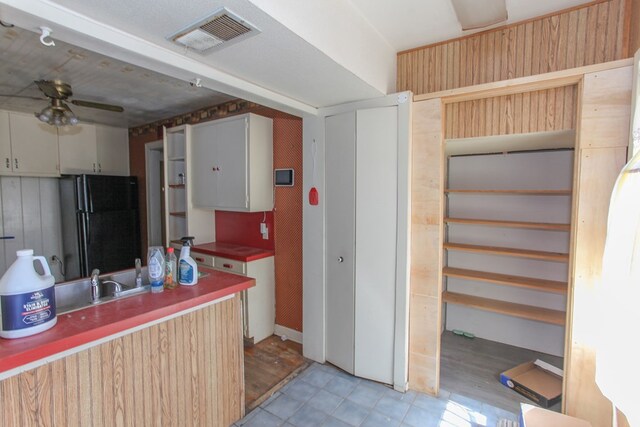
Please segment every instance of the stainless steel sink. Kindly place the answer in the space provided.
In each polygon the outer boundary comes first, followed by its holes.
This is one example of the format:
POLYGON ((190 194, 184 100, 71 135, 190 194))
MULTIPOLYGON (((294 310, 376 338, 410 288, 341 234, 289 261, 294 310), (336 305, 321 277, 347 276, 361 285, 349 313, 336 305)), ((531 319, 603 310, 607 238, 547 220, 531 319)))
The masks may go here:
POLYGON ((57 314, 62 314, 77 310, 94 305, 105 303, 146 292, 150 291, 146 267, 142 268, 142 286, 135 288, 135 269, 121 271, 100 276, 102 297, 95 303, 91 303, 91 284, 89 278, 84 278, 58 284, 55 285, 56 307, 57 314), (115 286, 107 282, 116 282, 121 284, 122 292, 115 292, 115 286))

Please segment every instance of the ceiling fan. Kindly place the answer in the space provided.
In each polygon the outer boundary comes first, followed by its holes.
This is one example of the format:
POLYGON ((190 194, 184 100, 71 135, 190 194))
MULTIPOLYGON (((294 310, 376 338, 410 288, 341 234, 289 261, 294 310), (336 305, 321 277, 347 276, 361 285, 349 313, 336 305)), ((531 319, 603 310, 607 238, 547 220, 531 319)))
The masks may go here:
MULTIPOLYGON (((84 107, 100 109, 113 112, 123 112, 124 108, 120 106, 74 99, 68 100, 73 94, 71 86, 68 84, 59 80, 47 81, 49 80, 38 80, 34 82, 45 96, 49 99, 49 105, 40 112, 33 113, 40 120, 51 125, 57 126, 76 125, 78 120, 65 101, 68 101, 75 105, 84 107)), ((7 97, 15 97, 42 100, 41 98, 17 95, 0 95, 7 97)))

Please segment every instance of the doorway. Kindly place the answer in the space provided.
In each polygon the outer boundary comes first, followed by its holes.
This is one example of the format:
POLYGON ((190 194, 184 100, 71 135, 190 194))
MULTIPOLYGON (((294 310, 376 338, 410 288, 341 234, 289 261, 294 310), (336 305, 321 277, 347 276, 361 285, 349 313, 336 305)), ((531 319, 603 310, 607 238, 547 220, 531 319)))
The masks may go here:
POLYGON ((165 230, 164 221, 164 200, 163 175, 164 171, 163 158, 164 154, 163 149, 163 141, 159 140, 145 144, 146 178, 147 208, 147 226, 148 246, 164 246, 165 238, 164 234, 165 230))

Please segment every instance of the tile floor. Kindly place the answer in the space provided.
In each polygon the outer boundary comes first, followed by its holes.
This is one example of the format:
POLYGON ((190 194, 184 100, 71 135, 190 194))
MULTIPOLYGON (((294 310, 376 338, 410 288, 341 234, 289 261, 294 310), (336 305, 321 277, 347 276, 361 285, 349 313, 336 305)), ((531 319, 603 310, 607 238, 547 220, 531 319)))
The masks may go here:
POLYGON ((338 427, 360 426, 365 427, 390 426, 415 427, 457 427, 496 426, 500 420, 517 421, 517 415, 488 405, 475 400, 441 390, 441 396, 437 398, 414 392, 400 393, 378 383, 353 377, 329 365, 314 363, 235 425, 246 427, 292 427, 311 427, 315 426, 338 427))

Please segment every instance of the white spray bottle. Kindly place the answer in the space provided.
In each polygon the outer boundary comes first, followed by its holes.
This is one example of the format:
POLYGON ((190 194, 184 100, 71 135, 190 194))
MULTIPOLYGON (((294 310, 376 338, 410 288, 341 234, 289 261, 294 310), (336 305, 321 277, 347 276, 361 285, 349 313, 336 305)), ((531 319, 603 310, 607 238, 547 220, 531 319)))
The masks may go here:
POLYGON ((181 250, 178 265, 178 281, 180 285, 185 285, 189 286, 197 284, 198 280, 198 271, 196 262, 190 257, 190 247, 188 242, 185 242, 181 250))

